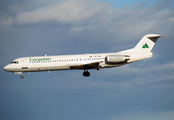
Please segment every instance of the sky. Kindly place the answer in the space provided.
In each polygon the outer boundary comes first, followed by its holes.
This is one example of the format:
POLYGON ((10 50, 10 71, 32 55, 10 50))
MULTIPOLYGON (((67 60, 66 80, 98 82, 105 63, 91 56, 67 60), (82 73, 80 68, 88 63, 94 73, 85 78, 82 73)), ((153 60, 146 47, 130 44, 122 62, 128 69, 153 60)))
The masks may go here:
POLYGON ((171 0, 131 0, 127 1, 109 0, 21 0, 10 0, 6 1, 0 0, 0 7, 0 77, 0 119, 3 120, 141 120, 174 120, 174 57, 174 38, 173 34, 174 28, 174 2, 171 0), (154 56, 149 59, 114 68, 97 70, 88 70, 92 75, 88 78, 82 76, 83 70, 62 71, 42 72, 24 73, 24 79, 20 80, 20 75, 4 71, 2 68, 16 58, 31 56, 58 55, 93 53, 99 53, 116 52, 134 47, 145 34, 158 34, 166 36, 159 38, 152 51, 154 56))

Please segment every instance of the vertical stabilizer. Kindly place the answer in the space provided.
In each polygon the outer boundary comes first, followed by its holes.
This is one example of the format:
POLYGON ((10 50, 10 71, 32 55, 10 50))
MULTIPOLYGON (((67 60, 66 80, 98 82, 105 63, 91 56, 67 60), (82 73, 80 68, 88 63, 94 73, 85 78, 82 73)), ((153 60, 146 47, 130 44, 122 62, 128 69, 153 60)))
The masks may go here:
POLYGON ((134 48, 134 50, 136 50, 138 52, 150 52, 154 46, 158 38, 163 37, 161 35, 155 34, 147 34, 149 35, 145 35, 134 48))

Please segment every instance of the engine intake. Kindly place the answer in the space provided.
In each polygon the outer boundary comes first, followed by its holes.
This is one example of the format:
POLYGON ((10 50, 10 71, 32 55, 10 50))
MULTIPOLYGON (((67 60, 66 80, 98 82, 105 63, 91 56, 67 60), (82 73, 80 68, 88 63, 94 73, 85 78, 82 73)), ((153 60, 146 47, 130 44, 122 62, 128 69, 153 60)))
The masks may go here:
POLYGON ((125 62, 130 59, 130 56, 128 55, 108 55, 106 58, 106 62, 109 63, 118 63, 125 62))

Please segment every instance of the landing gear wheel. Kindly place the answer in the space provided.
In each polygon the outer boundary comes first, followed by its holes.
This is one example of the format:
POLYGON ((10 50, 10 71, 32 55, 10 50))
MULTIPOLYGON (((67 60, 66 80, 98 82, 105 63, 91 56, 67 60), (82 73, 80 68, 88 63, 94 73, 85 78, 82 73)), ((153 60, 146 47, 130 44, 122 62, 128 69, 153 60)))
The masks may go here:
POLYGON ((83 75, 85 77, 89 77, 90 75, 90 73, 86 70, 84 70, 83 75))
POLYGON ((25 76, 20 76, 21 79, 25 78, 23 77, 25 76))
POLYGON ((90 75, 89 71, 88 73, 87 71, 87 77, 91 76, 90 75))

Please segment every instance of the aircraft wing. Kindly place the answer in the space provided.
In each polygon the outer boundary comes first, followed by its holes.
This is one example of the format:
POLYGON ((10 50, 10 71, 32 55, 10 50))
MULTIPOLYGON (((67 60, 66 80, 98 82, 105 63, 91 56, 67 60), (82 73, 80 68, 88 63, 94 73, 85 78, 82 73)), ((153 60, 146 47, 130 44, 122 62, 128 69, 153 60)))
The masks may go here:
POLYGON ((94 62, 90 63, 92 62, 88 63, 76 64, 67 65, 72 69, 94 69, 99 70, 99 64, 104 61, 100 61, 98 62, 94 62))

